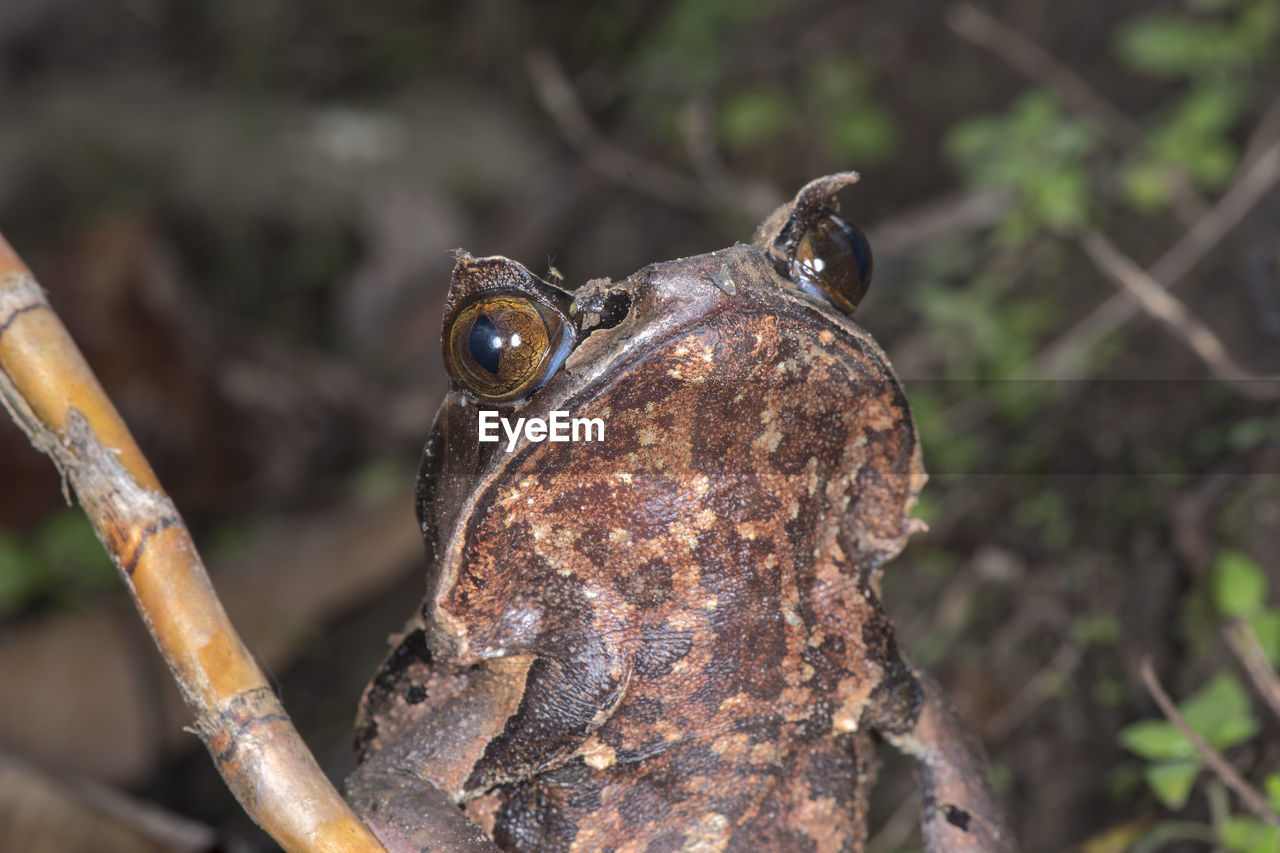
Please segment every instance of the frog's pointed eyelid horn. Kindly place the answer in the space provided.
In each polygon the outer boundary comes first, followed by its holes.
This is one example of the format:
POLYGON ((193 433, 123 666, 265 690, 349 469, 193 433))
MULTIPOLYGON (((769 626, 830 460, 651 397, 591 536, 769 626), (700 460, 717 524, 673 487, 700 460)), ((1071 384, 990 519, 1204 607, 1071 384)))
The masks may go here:
POLYGON ((817 178, 800 189, 792 200, 780 206, 760 225, 753 238, 753 243, 764 249, 773 257, 775 264, 781 261, 785 263, 793 255, 802 234, 813 221, 825 212, 839 212, 837 194, 846 187, 858 182, 860 174, 851 170, 817 178))
POLYGON ((806 293, 825 302, 847 316, 853 315, 869 288, 872 268, 872 253, 865 236, 857 227, 840 218, 837 194, 841 189, 857 181, 859 177, 856 172, 844 172, 814 180, 801 189, 791 203, 781 207, 770 216, 756 233, 756 244, 764 249, 779 275, 806 293))
POLYGON ((537 391, 562 364, 579 339, 572 321, 573 296, 538 278, 521 264, 501 256, 477 258, 459 249, 444 310, 441 340, 445 365, 452 378, 476 398, 492 404, 518 404, 537 391))
POLYGON ((567 324, 571 315, 570 308, 574 300, 572 294, 542 279, 518 262, 500 255, 477 258, 461 248, 454 251, 456 260, 444 309, 444 323, 446 328, 459 305, 487 292, 518 291, 543 303, 561 315, 567 324))

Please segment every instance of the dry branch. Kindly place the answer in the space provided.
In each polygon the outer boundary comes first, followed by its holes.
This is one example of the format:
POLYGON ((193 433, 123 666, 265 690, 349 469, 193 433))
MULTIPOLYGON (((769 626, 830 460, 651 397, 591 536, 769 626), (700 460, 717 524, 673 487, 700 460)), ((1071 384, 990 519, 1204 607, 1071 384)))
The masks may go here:
MULTIPOLYGON (((559 63, 547 53, 533 52, 527 58, 527 70, 534 92, 563 139, 583 157, 585 164, 609 181, 649 196, 672 207, 714 213, 720 206, 738 210, 750 218, 763 218, 783 200, 775 189, 732 175, 715 153, 710 109, 706 103, 694 101, 686 106, 682 128, 687 148, 699 177, 691 177, 623 150, 609 141, 591 120, 559 63)), ((1000 219, 1014 204, 1012 193, 990 190, 952 195, 924 203, 864 228, 879 258, 902 254, 955 233, 980 229, 1000 219)))
MULTIPOLYGON (((1209 211, 1191 227, 1181 239, 1158 259, 1147 271, 1150 278, 1171 290, 1215 247, 1272 188, 1280 178, 1280 141, 1276 141, 1244 167, 1232 185, 1209 211)), ((1107 334, 1121 327, 1140 311, 1140 305, 1127 292, 1116 294, 1104 301, 1046 348, 1025 373, 1030 377, 1080 378, 1080 354, 1107 334)))
POLYGON ((1062 686, 1069 683, 1084 659, 1084 646, 1069 635, 1061 644, 1051 660, 1030 679, 1023 686, 1013 698, 991 715, 981 729, 981 734, 987 743, 1004 741, 1015 728, 1031 717, 1044 702, 1053 697, 1062 686))
POLYGON ((1101 270, 1135 298, 1143 310, 1166 325, 1180 339, 1199 356, 1216 376, 1243 394, 1255 399, 1270 400, 1280 396, 1280 377, 1255 374, 1242 367, 1232 358, 1219 338, 1203 323, 1190 312, 1184 304, 1097 231, 1090 231, 1082 237, 1081 244, 1086 253, 1101 270))
POLYGON ((384 849, 330 785, 227 618, 179 514, 28 269, 0 235, 0 400, 34 445, 51 458, 66 482, 73 488, 167 662, 195 718, 195 731, 202 738, 223 778, 249 814, 288 851, 380 851, 384 849))
POLYGON ((1277 720, 1280 720, 1280 677, 1272 667, 1251 623, 1244 619, 1238 619, 1224 628, 1224 636, 1231 650, 1246 671, 1252 683, 1264 700, 1277 720))
POLYGON ((545 52, 533 52, 527 58, 527 70, 536 95, 564 139, 579 152, 588 166, 612 182, 652 197, 669 206, 703 212, 714 211, 719 207, 735 208, 751 219, 763 218, 783 200, 775 189, 721 175, 718 181, 706 183, 660 164, 648 161, 614 145, 593 124, 571 83, 555 58, 545 52))
POLYGON ((97 853, 208 853, 220 849, 214 828, 183 818, 127 796, 115 789, 87 779, 46 772, 17 757, 0 751, 0 835, 7 849, 29 853, 57 853, 61 851, 93 851, 97 853))
POLYGON ((1144 657, 1139 667, 1141 677, 1148 691, 1166 718, 1190 741, 1209 767, 1220 780, 1237 794, 1245 806, 1258 817, 1269 824, 1280 829, 1280 816, 1270 809, 1264 797, 1242 777, 1235 767, 1207 742, 1203 736, 1186 721, 1160 683, 1150 659, 1144 657))

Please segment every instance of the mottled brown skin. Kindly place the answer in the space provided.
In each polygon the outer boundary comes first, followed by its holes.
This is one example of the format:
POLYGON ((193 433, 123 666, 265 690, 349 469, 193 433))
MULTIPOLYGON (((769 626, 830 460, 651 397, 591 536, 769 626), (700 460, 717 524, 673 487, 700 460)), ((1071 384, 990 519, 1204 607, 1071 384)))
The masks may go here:
MULTIPOLYGON (((403 813, 391 816, 384 787, 405 782, 423 797, 453 799, 504 850, 769 850, 860 851, 867 835, 867 795, 876 774, 875 739, 884 736, 920 759, 926 792, 925 833, 931 850, 1012 850, 985 780, 985 764, 940 694, 902 659, 875 590, 875 575, 921 525, 908 517, 925 477, 908 402, 881 349, 860 326, 788 279, 786 259, 807 222, 835 206, 834 192, 854 178, 848 174, 815 181, 763 225, 753 244, 647 267, 621 282, 596 279, 575 292, 578 344, 563 367, 528 400, 512 406, 481 405, 456 386, 442 406, 421 467, 419 512, 429 551, 428 594, 422 611, 365 695, 356 739, 363 764, 349 786, 380 834, 409 850, 432 844, 403 813), (604 442, 524 443, 511 452, 477 441, 477 413, 483 406, 530 418, 558 410, 606 420, 604 442), (382 834, 380 824, 409 828, 382 834)), ((450 300, 495 287, 546 287, 513 261, 460 255, 450 300)))

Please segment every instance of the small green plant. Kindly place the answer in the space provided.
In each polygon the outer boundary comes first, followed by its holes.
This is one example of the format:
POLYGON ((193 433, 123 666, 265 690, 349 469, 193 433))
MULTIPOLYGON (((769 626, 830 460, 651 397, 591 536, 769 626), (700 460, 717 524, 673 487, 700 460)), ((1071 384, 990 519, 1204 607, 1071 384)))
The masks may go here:
POLYGON ((735 151, 755 149, 770 144, 779 136, 794 126, 797 116, 793 102, 783 91, 771 86, 747 88, 737 91, 725 98, 720 106, 718 118, 718 133, 726 148, 735 151))
POLYGON ((1089 118, 1067 114, 1050 93, 1036 88, 1018 98, 1001 114, 965 119, 952 127, 943 140, 943 151, 971 186, 1011 191, 1018 202, 997 228, 998 238, 1015 245, 1043 232, 1071 234, 1104 217, 1103 201, 1118 197, 1138 212, 1154 214, 1166 212, 1178 191, 1221 189, 1238 169, 1240 153, 1233 134, 1256 100, 1255 83, 1259 66, 1273 54, 1280 29, 1280 3, 1275 0, 1184 0, 1182 8, 1151 13, 1125 22, 1117 31, 1113 49, 1119 61, 1136 74, 1171 83, 1173 95, 1135 123, 1143 135, 1137 147, 1120 145, 1128 129, 1107 127, 1110 151, 1103 147, 1103 129, 1089 118))
MULTIPOLYGON (((679 0, 666 6, 657 23, 635 45, 621 83, 628 109, 673 145, 684 145, 689 104, 712 104, 716 148, 732 156, 767 157, 781 149, 802 162, 816 155, 828 161, 829 170, 864 169, 887 161, 898 153, 901 136, 897 119, 877 98, 874 74, 862 59, 847 51, 820 52, 781 72, 734 74, 733 38, 778 14, 785 8, 775 0, 711 1, 679 0)), ((621 51, 629 28, 617 26, 623 15, 598 13, 588 15, 590 30, 621 51)))
POLYGON ((1115 45, 1116 56, 1128 67, 1145 75, 1183 84, 1182 95, 1154 116, 1143 146, 1126 160, 1119 175, 1127 203, 1143 213, 1156 213, 1166 208, 1173 197, 1173 175, 1182 174, 1196 187, 1215 190, 1226 184, 1236 168, 1240 154, 1230 135, 1234 126, 1246 113, 1252 101, 1253 73, 1271 48, 1280 25, 1280 6, 1272 0, 1188 0, 1183 11, 1163 11, 1134 19, 1120 29, 1115 45))
MULTIPOLYGON (((1147 719, 1129 725, 1119 733, 1120 744, 1143 761, 1142 775, 1152 793, 1171 812, 1185 808, 1207 763, 1195 744, 1173 723, 1163 719, 1147 719)), ((1267 606, 1268 585, 1261 567, 1246 553, 1228 550, 1219 555, 1212 568, 1209 593, 1219 617, 1237 625, 1248 624, 1274 667, 1280 649, 1280 608, 1267 606)), ((1239 675, 1223 670, 1177 705, 1182 718, 1219 754, 1253 741, 1261 730, 1250 696, 1239 675)), ((1219 843, 1232 853, 1280 853, 1280 831, 1251 813, 1220 814, 1210 830, 1219 843)), ((1181 833, 1181 837, 1201 837, 1202 829, 1185 821, 1168 821, 1151 830, 1160 837, 1181 833)), ((1269 773, 1261 781, 1260 788, 1272 810, 1280 814, 1280 773, 1269 773)), ((1221 782, 1213 781, 1210 790, 1216 786, 1221 801, 1221 782)))
MULTIPOLYGON (((1119 738, 1122 746, 1147 761, 1143 775, 1155 796, 1169 809, 1178 810, 1185 806, 1197 777, 1204 768, 1204 761, 1190 740, 1169 721, 1152 719, 1131 724, 1121 731, 1119 738)), ((1217 750, 1225 750, 1249 741, 1260 731, 1248 697, 1239 680, 1233 673, 1224 672, 1216 675, 1203 687, 1179 704, 1179 711, 1189 724, 1217 750)))
POLYGON ((884 162, 896 152, 899 141, 898 125, 894 115, 875 100, 871 76, 862 63, 848 56, 836 55, 815 60, 789 87, 783 88, 774 81, 744 84, 726 96, 719 105, 717 121, 719 138, 726 150, 736 153, 762 149, 779 144, 783 134, 801 132, 816 139, 824 155, 834 163, 865 168, 884 162))
POLYGON ((1091 215, 1091 186, 1085 162, 1098 146, 1097 133, 1090 124, 1065 114, 1051 95, 1036 90, 1019 98, 1004 115, 971 117, 952 128, 944 141, 944 151, 974 186, 1013 192, 1018 203, 998 229, 1006 242, 1023 242, 1042 229, 1066 233, 1083 227, 1091 215))
POLYGON ((897 121, 894 115, 873 97, 874 82, 866 68, 859 60, 846 56, 836 56, 819 61, 810 68, 802 84, 802 96, 806 103, 808 114, 819 118, 820 138, 826 154, 837 162, 846 162, 864 168, 883 162, 897 150, 900 135, 897 121))

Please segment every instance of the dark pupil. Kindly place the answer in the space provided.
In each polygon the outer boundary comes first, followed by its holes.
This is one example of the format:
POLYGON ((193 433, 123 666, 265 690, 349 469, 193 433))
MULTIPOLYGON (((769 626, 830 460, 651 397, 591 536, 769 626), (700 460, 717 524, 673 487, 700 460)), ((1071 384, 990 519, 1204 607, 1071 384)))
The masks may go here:
POLYGON ((470 331, 468 343, 470 353, 475 364, 496 377, 499 371, 499 365, 504 341, 487 314, 481 314, 474 322, 470 331))

